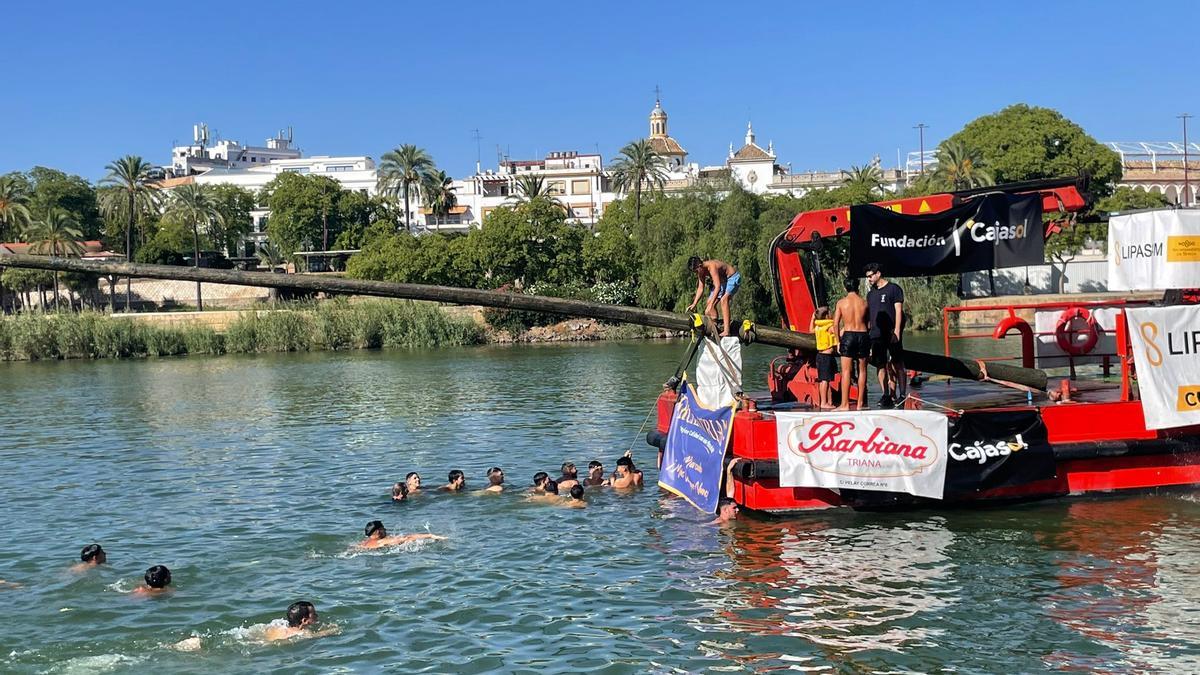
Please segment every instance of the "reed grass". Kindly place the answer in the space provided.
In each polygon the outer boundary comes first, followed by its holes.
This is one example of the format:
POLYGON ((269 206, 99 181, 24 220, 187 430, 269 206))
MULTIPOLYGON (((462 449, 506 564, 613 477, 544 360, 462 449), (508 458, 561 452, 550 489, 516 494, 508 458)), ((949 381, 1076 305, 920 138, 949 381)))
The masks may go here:
POLYGON ((302 303, 271 311, 242 313, 223 334, 201 325, 158 326, 123 317, 115 317, 96 312, 57 314, 32 312, 0 318, 0 360, 91 359, 181 356, 188 354, 257 353, 321 350, 419 348, 483 343, 485 336, 484 329, 468 318, 452 317, 433 304, 404 301, 376 301, 352 302, 338 299, 319 303, 302 303))

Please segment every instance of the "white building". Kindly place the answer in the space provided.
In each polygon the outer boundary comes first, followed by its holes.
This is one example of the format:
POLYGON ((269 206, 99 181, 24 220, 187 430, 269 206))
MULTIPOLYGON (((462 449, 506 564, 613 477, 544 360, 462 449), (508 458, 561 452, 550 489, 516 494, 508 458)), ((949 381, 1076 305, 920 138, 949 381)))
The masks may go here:
POLYGON ((292 133, 290 127, 285 135, 282 129, 275 138, 267 139, 265 146, 246 146, 231 140, 219 140, 214 144, 210 144, 209 130, 207 124, 201 123, 193 126, 193 144, 173 147, 171 164, 167 174, 173 177, 180 177, 202 173, 214 168, 248 168, 270 163, 275 160, 297 159, 302 156, 300 150, 292 147, 292 133))

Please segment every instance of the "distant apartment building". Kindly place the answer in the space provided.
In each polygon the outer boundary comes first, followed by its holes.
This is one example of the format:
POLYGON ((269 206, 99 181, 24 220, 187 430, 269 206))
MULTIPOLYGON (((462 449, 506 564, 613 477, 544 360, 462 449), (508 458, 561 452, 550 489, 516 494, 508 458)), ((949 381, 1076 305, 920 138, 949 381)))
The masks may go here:
POLYGON ((497 170, 478 171, 472 176, 454 181, 455 194, 458 205, 449 215, 440 217, 432 215, 427 207, 421 210, 422 225, 431 230, 463 230, 472 225, 479 225, 495 209, 512 204, 519 195, 517 179, 525 175, 536 175, 544 179, 548 193, 566 209, 568 219, 578 223, 594 224, 607 204, 619 197, 609 189, 601 155, 571 151, 556 151, 548 154, 543 159, 527 160, 501 160, 497 170))

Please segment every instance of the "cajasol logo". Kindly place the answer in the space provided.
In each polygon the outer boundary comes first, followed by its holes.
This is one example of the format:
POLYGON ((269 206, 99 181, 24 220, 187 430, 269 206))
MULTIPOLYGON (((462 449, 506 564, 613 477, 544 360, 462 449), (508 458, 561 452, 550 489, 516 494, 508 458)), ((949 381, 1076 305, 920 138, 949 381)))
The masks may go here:
POLYGON ((949 456, 956 461, 974 461, 980 464, 986 463, 989 459, 1003 457, 1019 451, 1029 447, 1019 432, 1012 441, 1005 441, 985 442, 985 440, 977 440, 973 444, 967 445, 955 442, 949 445, 949 456))

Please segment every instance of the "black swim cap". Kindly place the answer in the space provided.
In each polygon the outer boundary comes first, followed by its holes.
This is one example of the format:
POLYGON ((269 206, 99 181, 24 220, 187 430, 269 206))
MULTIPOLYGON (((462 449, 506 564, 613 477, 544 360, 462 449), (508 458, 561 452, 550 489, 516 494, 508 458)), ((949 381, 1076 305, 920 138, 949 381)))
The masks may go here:
POLYGON ((148 568, 144 576, 144 580, 149 587, 159 589, 164 588, 171 583, 171 573, 169 569, 161 564, 148 568))
POLYGON ((90 562, 99 555, 105 553, 99 544, 91 544, 86 546, 82 549, 80 557, 82 562, 90 562))
POLYGON ((386 531, 381 521, 377 520, 374 520, 367 523, 364 530, 365 536, 370 537, 377 531, 381 537, 386 537, 386 531))

